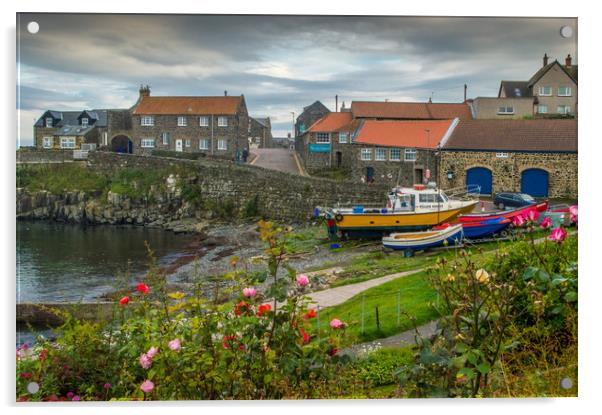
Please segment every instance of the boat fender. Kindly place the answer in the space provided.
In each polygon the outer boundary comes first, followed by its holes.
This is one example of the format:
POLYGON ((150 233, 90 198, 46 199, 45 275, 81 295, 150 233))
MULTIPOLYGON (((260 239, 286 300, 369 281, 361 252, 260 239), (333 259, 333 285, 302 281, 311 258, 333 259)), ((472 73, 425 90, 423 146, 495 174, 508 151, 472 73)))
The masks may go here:
POLYGON ((380 212, 383 213, 387 213, 387 208, 382 208, 380 212))
POLYGON ((343 220, 343 216, 341 214, 337 214, 336 216, 335 214, 335 219, 338 223, 339 222, 343 220))

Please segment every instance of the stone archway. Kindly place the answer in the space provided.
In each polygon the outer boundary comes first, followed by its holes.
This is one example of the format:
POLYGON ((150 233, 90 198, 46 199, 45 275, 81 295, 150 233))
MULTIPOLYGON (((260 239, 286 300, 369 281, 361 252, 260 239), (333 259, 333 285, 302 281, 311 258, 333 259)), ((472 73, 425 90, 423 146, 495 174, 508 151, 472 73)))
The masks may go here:
POLYGON ((132 140, 128 137, 124 135, 118 135, 113 137, 111 141, 111 151, 120 153, 124 153, 133 154, 133 144, 132 140))

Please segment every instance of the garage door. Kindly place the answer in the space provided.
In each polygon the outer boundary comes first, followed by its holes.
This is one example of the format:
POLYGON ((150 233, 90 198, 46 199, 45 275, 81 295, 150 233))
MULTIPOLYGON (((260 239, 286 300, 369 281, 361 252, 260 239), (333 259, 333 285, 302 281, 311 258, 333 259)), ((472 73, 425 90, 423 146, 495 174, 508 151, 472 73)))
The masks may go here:
POLYGON ((549 175, 547 171, 540 169, 529 169, 522 172, 521 179, 521 191, 530 195, 534 197, 547 197, 548 195, 549 175))
POLYGON ((475 185, 480 186, 480 194, 492 194, 492 173, 489 169, 482 167, 476 167, 467 170, 466 181, 466 186, 475 185))

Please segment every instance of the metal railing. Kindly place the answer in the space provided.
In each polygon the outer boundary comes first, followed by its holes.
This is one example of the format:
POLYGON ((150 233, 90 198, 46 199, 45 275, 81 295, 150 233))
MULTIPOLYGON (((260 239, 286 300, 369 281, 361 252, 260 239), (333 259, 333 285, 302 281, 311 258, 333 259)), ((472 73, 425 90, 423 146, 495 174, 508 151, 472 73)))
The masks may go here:
POLYGON ((444 190, 445 194, 451 199, 470 199, 479 198, 481 189, 480 185, 471 184, 469 185, 463 186, 444 190))

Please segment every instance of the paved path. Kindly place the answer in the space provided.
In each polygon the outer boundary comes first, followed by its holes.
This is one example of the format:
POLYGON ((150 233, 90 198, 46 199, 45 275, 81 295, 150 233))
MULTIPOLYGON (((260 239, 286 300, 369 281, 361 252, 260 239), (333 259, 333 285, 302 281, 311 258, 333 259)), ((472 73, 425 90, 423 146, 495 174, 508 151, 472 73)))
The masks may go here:
POLYGON ((294 156, 295 152, 288 149, 280 148, 270 148, 268 149, 252 149, 251 152, 257 156, 250 164, 269 169, 292 173, 295 174, 304 174, 294 156))
POLYGON ((392 274, 358 283, 338 287, 315 292, 309 294, 312 303, 321 307, 321 308, 334 306, 342 303, 348 300, 354 296, 368 289, 396 279, 421 272, 424 269, 417 269, 408 271, 392 274))

